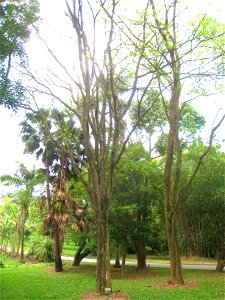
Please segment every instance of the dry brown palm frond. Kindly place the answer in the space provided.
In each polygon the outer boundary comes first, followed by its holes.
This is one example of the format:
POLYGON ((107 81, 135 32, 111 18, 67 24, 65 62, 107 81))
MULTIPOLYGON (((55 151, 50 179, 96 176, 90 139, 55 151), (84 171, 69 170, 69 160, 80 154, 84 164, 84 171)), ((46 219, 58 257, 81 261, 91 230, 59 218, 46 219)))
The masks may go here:
POLYGON ((78 225, 76 223, 72 223, 71 226, 72 230, 73 230, 77 232, 79 229, 78 225))
POLYGON ((57 190, 56 195, 57 198, 60 199, 64 199, 65 197, 65 192, 64 192, 61 190, 57 190))
POLYGON ((79 207, 76 209, 76 213, 79 217, 80 216, 84 213, 84 209, 79 207))

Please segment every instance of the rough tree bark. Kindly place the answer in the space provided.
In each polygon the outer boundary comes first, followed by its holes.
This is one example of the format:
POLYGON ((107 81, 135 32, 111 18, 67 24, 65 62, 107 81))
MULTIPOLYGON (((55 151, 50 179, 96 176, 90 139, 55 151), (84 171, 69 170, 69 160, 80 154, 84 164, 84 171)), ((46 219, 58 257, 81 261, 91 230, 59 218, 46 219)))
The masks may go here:
POLYGON ((138 269, 142 269, 146 268, 146 248, 145 235, 140 233, 137 238, 136 243, 137 261, 137 267, 138 269))
POLYGON ((62 258, 61 260, 62 247, 60 239, 60 232, 58 228, 56 228, 54 234, 53 232, 54 248, 54 254, 55 268, 55 272, 61 272, 63 271, 62 258))

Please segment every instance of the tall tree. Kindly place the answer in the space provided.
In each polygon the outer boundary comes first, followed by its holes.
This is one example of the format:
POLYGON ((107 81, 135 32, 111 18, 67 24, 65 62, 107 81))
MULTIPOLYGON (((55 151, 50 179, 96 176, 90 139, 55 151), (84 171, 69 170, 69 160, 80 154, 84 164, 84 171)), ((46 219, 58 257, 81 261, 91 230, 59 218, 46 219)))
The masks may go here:
MULTIPOLYGON (((162 204, 163 190, 162 182, 163 178, 162 170, 158 167, 157 162, 150 159, 148 153, 140 143, 137 143, 127 148, 121 160, 119 169, 116 176, 113 197, 112 208, 109 210, 113 213, 110 217, 115 221, 111 224, 112 232, 113 232, 112 236, 117 242, 117 244, 121 244, 127 247, 130 246, 135 246, 137 257, 138 268, 142 269, 146 267, 146 251, 147 241, 152 240, 151 234, 152 229, 156 224, 155 219, 160 217, 159 208, 162 204)), ((153 247, 149 243, 148 246, 153 247)))
MULTIPOLYGON (((169 107, 165 109, 169 124, 168 142, 166 149, 166 158, 164 172, 164 197, 165 215, 167 236, 171 265, 171 284, 184 284, 179 248, 177 239, 178 229, 178 218, 180 205, 185 199, 189 189, 195 177, 203 159, 209 151, 215 131, 221 123, 225 116, 224 116, 213 129, 210 138, 209 148, 202 154, 186 186, 182 189, 180 184, 182 171, 182 147, 180 133, 180 118, 182 111, 181 99, 182 95, 183 78, 192 78, 198 76, 199 81, 203 76, 211 78, 215 64, 211 65, 209 63, 212 59, 211 54, 218 63, 223 55, 221 47, 221 41, 224 35, 224 28, 214 23, 214 32, 206 29, 212 26, 209 19, 203 17, 184 42, 179 35, 178 14, 178 1, 174 0, 163 4, 165 16, 162 16, 162 9, 161 5, 153 0, 150 0, 149 3, 153 20, 149 18, 149 25, 154 33, 157 40, 158 53, 162 53, 161 59, 161 68, 158 72, 158 83, 162 98, 165 104, 165 99, 169 97, 169 107), (214 47, 218 47, 217 53, 207 53, 207 48, 205 48, 206 53, 204 57, 200 55, 199 51, 204 47, 214 42, 214 47), (199 62, 204 63, 204 71, 200 72, 196 75, 196 66, 199 62), (194 60, 195 64, 194 68, 189 64, 190 60, 194 60)), ((149 46, 152 52, 154 45, 152 42, 149 46)), ((147 58, 149 65, 153 62, 147 58)), ((216 71, 215 75, 219 74, 216 71)))
MULTIPOLYGON (((81 161, 74 152, 69 142, 70 138, 63 129, 64 145, 58 143, 59 150, 67 153, 74 171, 85 187, 94 207, 97 225, 98 244, 97 265, 97 292, 104 294, 112 292, 112 287, 110 267, 108 212, 116 168, 128 141, 137 124, 128 130, 126 126, 126 119, 130 105, 140 87, 139 76, 141 72, 140 63, 142 59, 142 53, 138 56, 130 56, 121 50, 122 33, 117 27, 118 19, 116 12, 118 1, 110 0, 93 4, 79 0, 66 1, 67 9, 67 15, 71 22, 76 39, 77 48, 73 52, 75 58, 76 72, 71 68, 72 60, 67 67, 64 61, 59 59, 56 52, 44 42, 51 56, 62 71, 62 77, 56 76, 53 71, 49 74, 51 79, 42 80, 29 73, 39 86, 38 88, 43 93, 60 102, 66 108, 68 113, 72 115, 75 122, 81 129, 86 160, 83 166, 88 172, 88 180, 75 163, 81 161), (101 41, 103 46, 99 47, 98 42, 99 36, 103 37, 103 31, 105 36, 101 41), (57 93, 59 88, 68 93, 57 93)), ((143 97, 147 89, 142 89, 143 97)), ((141 40, 140 44, 144 44, 141 40)))

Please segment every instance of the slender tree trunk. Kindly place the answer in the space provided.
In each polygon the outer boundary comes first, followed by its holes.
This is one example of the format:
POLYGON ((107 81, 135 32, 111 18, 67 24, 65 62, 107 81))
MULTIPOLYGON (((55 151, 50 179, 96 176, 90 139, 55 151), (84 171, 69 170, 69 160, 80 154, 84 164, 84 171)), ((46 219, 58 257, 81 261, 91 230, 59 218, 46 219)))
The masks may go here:
POLYGON ((48 208, 49 213, 51 209, 51 202, 50 187, 49 169, 50 165, 49 163, 49 159, 47 157, 46 168, 46 172, 45 176, 46 184, 46 192, 47 198, 48 208))
POLYGON ((62 248, 61 244, 58 230, 56 230, 54 236, 54 252, 55 268, 55 272, 62 272, 63 270, 62 262, 61 257, 61 252, 62 248))
POLYGON ((23 261, 24 259, 24 242, 25 228, 25 220, 22 221, 23 225, 22 223, 21 234, 21 249, 20 260, 23 261))
POLYGON ((149 138, 149 153, 151 159, 152 149, 152 136, 153 134, 151 129, 150 128, 148 132, 149 138))
POLYGON ((120 261, 120 252, 118 248, 116 250, 116 257, 115 261, 114 268, 121 268, 120 261))
POLYGON ((97 209, 96 213, 97 217, 97 235, 98 239, 97 262, 97 292, 103 294, 111 293, 112 289, 111 271, 110 266, 110 256, 109 237, 108 218, 107 213, 107 209, 105 204, 104 202, 101 208, 102 209, 97 209))
POLYGON ((122 263, 121 272, 124 276, 125 271, 125 267, 126 257, 126 248, 124 248, 122 254, 122 263))

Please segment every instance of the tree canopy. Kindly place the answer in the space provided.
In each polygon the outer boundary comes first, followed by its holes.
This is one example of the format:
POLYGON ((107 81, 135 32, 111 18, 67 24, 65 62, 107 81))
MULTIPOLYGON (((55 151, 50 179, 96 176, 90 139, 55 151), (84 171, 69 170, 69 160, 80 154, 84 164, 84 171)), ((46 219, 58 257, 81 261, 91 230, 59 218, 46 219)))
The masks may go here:
POLYGON ((29 99, 26 95, 26 90, 21 78, 18 73, 20 67, 26 67, 28 63, 28 59, 26 55, 25 44, 30 37, 32 26, 38 19, 38 14, 39 10, 38 5, 38 1, 34 0, 28 1, 9 1, 1 1, 0 8, 0 104, 11 109, 16 110, 20 107, 28 107, 28 103, 29 99))

